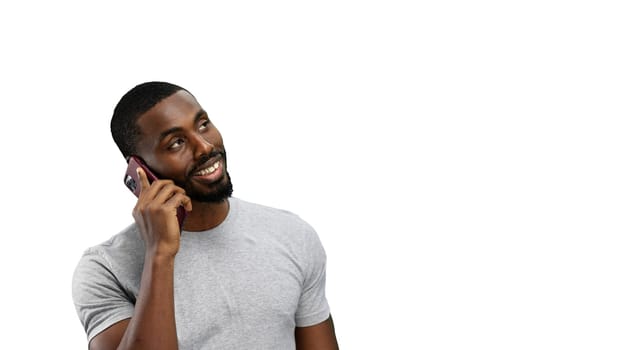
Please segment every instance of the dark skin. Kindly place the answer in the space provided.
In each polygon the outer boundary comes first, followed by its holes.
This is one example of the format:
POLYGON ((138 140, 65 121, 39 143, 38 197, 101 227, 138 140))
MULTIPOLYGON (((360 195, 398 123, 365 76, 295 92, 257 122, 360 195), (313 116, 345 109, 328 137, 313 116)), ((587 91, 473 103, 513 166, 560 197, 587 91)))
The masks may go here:
MULTIPOLYGON (((188 231, 201 231, 217 227, 225 218, 230 207, 227 200, 216 203, 208 203, 191 200, 185 190, 203 194, 212 192, 227 179, 225 159, 217 157, 200 166, 198 170, 208 169, 201 172, 195 171, 201 157, 224 149, 222 137, 194 97, 186 91, 181 90, 163 100, 140 117, 137 122, 142 134, 137 146, 137 154, 156 172, 167 178, 149 183, 144 173, 139 168, 138 175, 141 183, 142 191, 132 212, 145 244, 145 262, 133 317, 116 323, 93 338, 89 345, 90 350, 127 349, 178 349, 175 319, 173 278, 174 274, 174 260, 180 245, 180 230, 176 216, 176 208, 181 205, 188 212, 183 228, 188 231), (183 184, 183 188, 175 184, 183 184)), ((331 350, 338 349, 332 317, 320 323, 309 327, 297 327, 294 331, 297 349, 308 350, 331 350)))

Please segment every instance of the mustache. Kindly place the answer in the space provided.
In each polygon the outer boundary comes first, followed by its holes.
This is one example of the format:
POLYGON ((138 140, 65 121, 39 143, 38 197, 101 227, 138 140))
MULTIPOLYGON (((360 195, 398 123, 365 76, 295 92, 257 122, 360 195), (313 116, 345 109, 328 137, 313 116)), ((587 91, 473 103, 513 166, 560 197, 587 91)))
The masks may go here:
POLYGON ((216 157, 222 157, 226 162, 226 151, 222 150, 224 151, 213 151, 210 153, 201 155, 194 166, 190 170, 189 174, 193 174, 199 168, 211 160, 216 157))

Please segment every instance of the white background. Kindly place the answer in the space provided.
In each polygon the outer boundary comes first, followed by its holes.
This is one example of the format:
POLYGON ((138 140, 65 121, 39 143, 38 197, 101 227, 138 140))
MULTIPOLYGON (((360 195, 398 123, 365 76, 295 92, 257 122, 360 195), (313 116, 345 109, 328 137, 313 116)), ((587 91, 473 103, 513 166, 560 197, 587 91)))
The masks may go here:
POLYGON ((2 233, 0 261, 3 343, 19 349, 86 349, 86 340, 71 301, 71 274, 83 250, 108 238, 130 223, 134 198, 121 183, 125 164, 109 133, 109 122, 115 103, 130 87, 147 80, 165 80, 184 86, 198 98, 224 136, 236 197, 294 211, 317 228, 328 255, 328 296, 342 349, 620 349, 622 345, 621 162, 622 14, 615 1, 266 1, 143 2, 27 1, 0 4, 0 110, 2 114, 2 233))

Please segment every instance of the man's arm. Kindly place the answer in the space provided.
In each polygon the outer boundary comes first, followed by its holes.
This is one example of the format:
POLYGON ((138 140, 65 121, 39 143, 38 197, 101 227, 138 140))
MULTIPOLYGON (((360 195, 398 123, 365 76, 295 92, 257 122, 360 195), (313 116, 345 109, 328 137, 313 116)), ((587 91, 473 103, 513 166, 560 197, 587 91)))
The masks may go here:
POLYGON ((331 315, 327 320, 316 325, 305 327, 298 327, 295 329, 296 349, 299 350, 338 350, 338 346, 333 323, 331 315))
POLYGON ((133 317, 116 323, 93 338, 89 345, 90 350, 127 349, 141 348, 148 349, 177 349, 177 338, 174 314, 173 283, 173 259, 155 258, 146 258, 141 281, 141 286, 133 317))
POLYGON ((141 183, 142 190, 133 212, 135 220, 145 244, 145 258, 141 280, 140 289, 132 318, 118 322, 94 337, 89 344, 89 349, 94 350, 125 349, 173 350, 178 349, 174 307, 174 259, 179 248, 180 231, 177 220, 176 213, 178 205, 184 205, 187 210, 191 210, 190 200, 181 189, 168 180, 159 180, 150 185, 142 169, 138 173, 141 183))

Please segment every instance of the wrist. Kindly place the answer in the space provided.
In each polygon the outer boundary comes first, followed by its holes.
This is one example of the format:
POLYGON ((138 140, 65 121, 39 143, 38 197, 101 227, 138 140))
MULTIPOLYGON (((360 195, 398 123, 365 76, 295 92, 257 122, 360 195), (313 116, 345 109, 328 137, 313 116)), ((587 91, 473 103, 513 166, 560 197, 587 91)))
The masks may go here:
POLYGON ((176 250, 161 249, 155 248, 151 248, 146 251, 145 258, 145 263, 158 264, 158 265, 163 264, 173 263, 177 252, 176 250))

